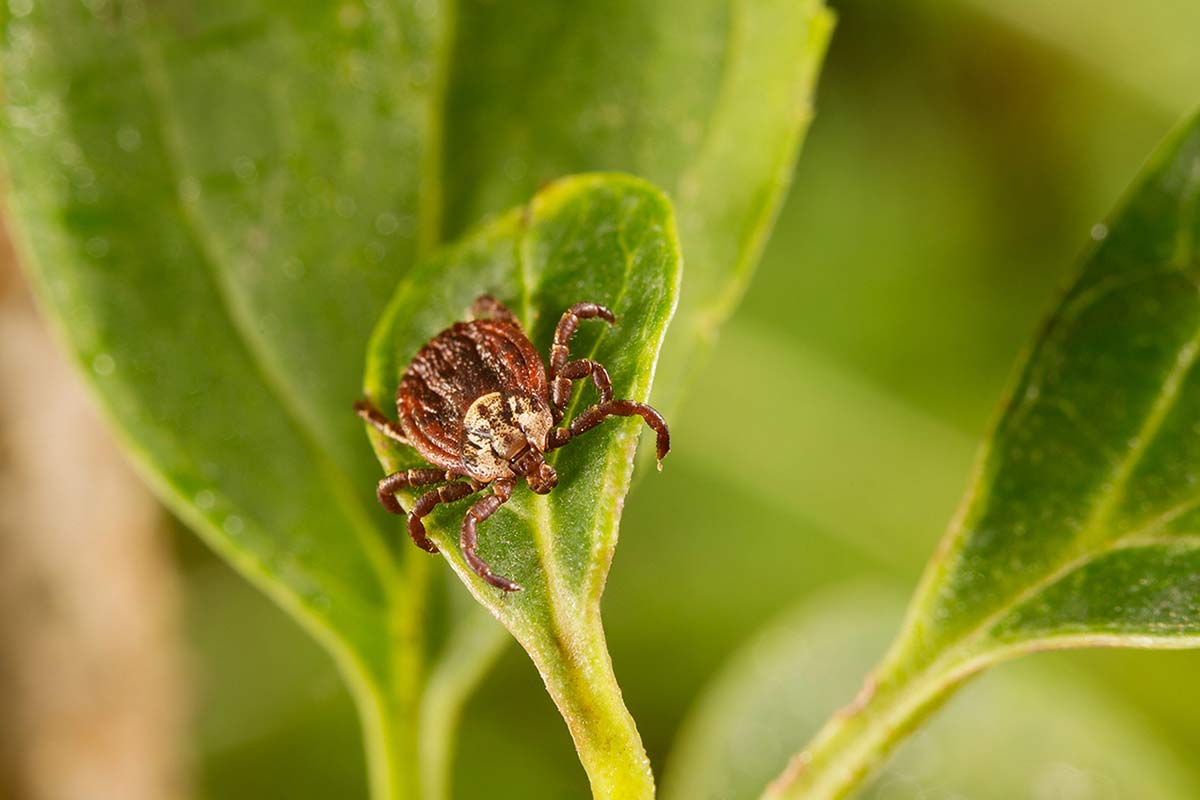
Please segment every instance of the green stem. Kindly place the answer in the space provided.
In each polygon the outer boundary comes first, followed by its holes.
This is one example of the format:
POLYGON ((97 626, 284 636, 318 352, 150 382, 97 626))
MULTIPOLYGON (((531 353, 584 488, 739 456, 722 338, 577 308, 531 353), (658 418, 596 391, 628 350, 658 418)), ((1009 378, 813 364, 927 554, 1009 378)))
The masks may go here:
POLYGON ((386 691, 371 690, 367 696, 360 699, 359 706, 363 724, 368 767, 369 786, 371 800, 420 800, 420 779, 416 732, 418 719, 417 704, 400 697, 388 696, 386 691))
POLYGON ((451 796, 452 765, 458 726, 466 700, 482 680, 510 639, 508 632, 481 608, 473 608, 469 618, 461 623, 452 635, 443 652, 431 667, 422 705, 419 750, 424 800, 445 800, 451 796))
POLYGON ((581 762, 590 780, 593 797, 599 800, 651 800, 656 792, 649 760, 634 721, 624 704, 607 649, 603 629, 597 612, 575 626, 569 641, 561 642, 554 665, 539 664, 547 687, 569 728, 581 762))
POLYGON ((408 558, 402 566, 402 574, 393 601, 386 674, 374 675, 355 683, 354 689, 363 726, 371 800, 420 800, 423 780, 420 749, 421 729, 421 698, 423 694, 426 667, 422 628, 431 566, 426 558, 408 558))
POLYGON ((846 797, 880 768, 903 739, 931 714, 964 682, 983 667, 982 661, 938 661, 914 672, 893 660, 885 660, 852 703, 835 714, 780 776, 764 791, 763 800, 832 800, 846 797))

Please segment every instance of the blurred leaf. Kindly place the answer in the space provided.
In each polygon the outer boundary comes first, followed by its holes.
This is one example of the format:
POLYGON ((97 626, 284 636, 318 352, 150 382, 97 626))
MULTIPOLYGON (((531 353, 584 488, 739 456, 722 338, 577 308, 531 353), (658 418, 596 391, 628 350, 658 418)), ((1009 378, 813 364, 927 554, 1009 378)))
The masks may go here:
POLYGON ((452 238, 482 216, 522 202, 542 183, 562 175, 595 170, 619 170, 644 177, 666 190, 675 206, 689 271, 660 371, 656 401, 667 410, 673 406, 697 345, 708 343, 741 297, 789 182, 802 137, 811 118, 816 78, 833 26, 833 16, 820 0, 683 0, 615 5, 607 0, 583 0, 566 4, 551 0, 466 0, 460 7, 454 36, 456 51, 471 57, 454 60, 446 90, 446 141, 442 232, 452 238))
POLYGON ((420 754, 425 784, 422 788, 424 797, 436 800, 452 797, 453 762, 458 741, 459 725, 467 700, 480 684, 510 640, 504 631, 489 614, 461 590, 451 574, 444 577, 445 588, 453 592, 449 602, 454 616, 458 621, 440 652, 437 663, 428 677, 422 706, 420 754))
POLYGON ((736 486, 754 498, 754 506, 786 509, 794 520, 805 520, 875 561, 917 574, 930 546, 920 532, 946 519, 961 488, 961 473, 971 462, 973 442, 939 419, 890 394, 885 386, 870 380, 816 350, 793 342, 784 343, 757 323, 740 317, 726 329, 711 370, 696 381, 697 397, 688 403, 684 423, 693 420, 683 446, 728 486, 736 486), (780 431, 772 424, 720 425, 702 423, 728 415, 728 396, 720 390, 726 386, 755 387, 738 397, 739 418, 757 421, 787 420, 786 446, 781 446, 780 431), (760 480, 763 474, 787 474, 790 482, 805 488, 803 493, 780 492, 776 484, 760 480), (911 471, 909 480, 895 481, 896 473, 911 471), (877 502, 857 503, 861 497, 873 497, 877 502))
POLYGON ((209 553, 193 555, 199 562, 184 574, 186 629, 190 640, 188 670, 192 678, 192 754, 199 768, 193 771, 192 797, 234 800, 279 796, 297 799, 337 796, 366 798, 366 774, 362 766, 362 739, 352 700, 325 652, 274 604, 209 553), (315 759, 310 769, 296 770, 297 759, 315 759))
MULTIPOLYGON (((863 795, 870 798, 938 800, 1008 800, 1012 798, 1182 798, 1196 796, 1195 779, 1174 759, 1169 747, 1112 699, 1075 677, 1032 664, 1004 669, 971 687, 897 753, 897 757, 863 795)), ((877 588, 858 586, 812 599, 743 648, 701 698, 682 731, 664 776, 663 800, 734 800, 757 797, 762 786, 834 709, 838 699, 853 696, 858 681, 884 647, 903 609, 898 598, 877 588)))
POLYGON ((1149 164, 1121 213, 1092 233, 1099 243, 1041 335, 984 454, 964 509, 926 572, 903 632, 864 692, 862 704, 831 722, 777 783, 770 796, 841 797, 876 764, 899 737, 965 679, 998 660, 1038 649, 1085 646, 1190 647, 1200 644, 1200 498, 1196 478, 1200 468, 1200 259, 1195 248, 1200 226, 1200 121, 1193 120, 1172 137, 1149 164))
POLYGON ((423 656, 419 647, 395 647, 418 632, 425 582, 388 551, 390 521, 374 506, 369 490, 375 469, 349 407, 356 394, 362 348, 397 276, 416 253, 411 219, 418 214, 417 178, 428 114, 426 90, 393 77, 430 70, 434 22, 400 5, 359 9, 267 2, 205 4, 71 3, 17 4, 4 12, 5 146, 10 203, 24 257, 43 301, 147 478, 173 510, 327 645, 352 683, 364 712, 376 792, 416 793, 416 724, 423 656), (380 181, 377 160, 387 155, 393 179, 380 181))
POLYGON ((1112 81, 1137 92, 1174 113, 1184 113, 1196 101, 1196 87, 1200 81, 1200 51, 1194 45, 1194 33, 1200 25, 1200 8, 1194 3, 1177 0, 1147 0, 1134 4, 1103 0, 1060 0, 1051 4, 1034 0, 970 0, 970 4, 991 17, 1001 20, 1032 37, 1056 45, 1112 81))
MULTIPOLYGON (((573 350, 607 366, 616 398, 647 400, 661 343, 676 303, 681 263, 670 203, 646 182, 618 175, 592 175, 563 179, 540 192, 528 207, 509 212, 417 268, 401 285, 373 337, 368 357, 365 391, 378 406, 387 407, 411 358, 433 335, 466 316, 473 300, 482 293, 493 293, 518 313, 538 350, 547 353, 561 312, 584 299, 609 306, 618 318, 610 330, 601 321, 584 325, 572 343, 573 350)), ((643 423, 639 418, 609 421, 547 457, 561 477, 550 495, 535 495, 522 483, 510 501, 480 527, 479 555, 498 573, 520 584, 524 591, 509 595, 483 582, 464 562, 458 545, 460 525, 470 500, 439 507, 427 524, 432 539, 472 593, 513 633, 535 662, 572 733, 597 797, 647 797, 653 794, 652 779, 637 730, 622 702, 605 644, 600 617, 600 599, 616 544, 619 518, 632 473, 632 458, 643 423)), ((370 432, 384 468, 391 472, 424 464, 416 452, 370 432)), ((595 400, 590 386, 577 392, 567 412, 567 421, 595 400)), ((411 508, 416 493, 409 492, 406 507, 411 508)))

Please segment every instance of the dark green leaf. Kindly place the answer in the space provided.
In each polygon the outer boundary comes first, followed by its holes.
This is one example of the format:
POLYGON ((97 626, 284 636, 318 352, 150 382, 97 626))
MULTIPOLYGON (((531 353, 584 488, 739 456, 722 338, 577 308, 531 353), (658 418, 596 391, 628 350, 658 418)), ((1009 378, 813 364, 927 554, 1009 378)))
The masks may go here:
POLYGON ((1123 210, 1095 233, 1101 240, 1090 254, 1083 275, 1068 292, 1037 343, 983 457, 969 503, 929 574, 913 625, 926 651, 958 650, 960 659, 999 649, 1095 644, 1188 646, 1200 643, 1200 595, 1196 585, 1200 523, 1200 368, 1200 256, 1196 249, 1200 216, 1200 125, 1191 124, 1174 137, 1154 160, 1123 210))
MULTIPOLYGON (((647 183, 617 175, 591 175, 561 180, 539 193, 528 207, 512 211, 420 266, 401 285, 372 339, 365 384, 369 398, 387 408, 409 360, 430 338, 456 320, 465 318, 474 298, 489 292, 508 304, 523 321, 536 348, 547 353, 561 312, 585 299, 609 306, 619 319, 610 330, 601 322, 585 323, 572 344, 573 353, 595 359, 609 368, 615 397, 647 400, 659 349, 675 307, 680 271, 678 244, 669 202, 647 183)), ((535 495, 523 485, 499 512, 481 525, 479 553, 500 574, 519 583, 524 591, 509 595, 485 583, 466 566, 458 547, 459 529, 469 500, 438 508, 427 524, 432 539, 477 599, 508 628, 532 657, 570 728, 597 797, 647 797, 653 786, 636 728, 620 700, 600 623, 600 598, 616 546, 618 522, 632 472, 632 458, 643 422, 635 418, 611 420, 548 456, 560 475, 558 487, 548 495, 535 495)), ((392 472, 423 463, 414 451, 371 433, 384 468, 392 472)), ((591 386, 578 390, 567 412, 567 421, 595 400, 591 386)))
POLYGON ((981 458, 963 510, 927 570, 901 635, 870 681, 862 707, 831 721, 775 787, 772 797, 843 796, 921 716, 930 712, 959 684, 991 663, 1033 650, 1082 646, 1196 647, 1200 639, 1200 319, 1200 120, 1182 127, 1151 160, 1121 212, 1092 231, 1096 241, 1083 269, 1040 335, 981 458))

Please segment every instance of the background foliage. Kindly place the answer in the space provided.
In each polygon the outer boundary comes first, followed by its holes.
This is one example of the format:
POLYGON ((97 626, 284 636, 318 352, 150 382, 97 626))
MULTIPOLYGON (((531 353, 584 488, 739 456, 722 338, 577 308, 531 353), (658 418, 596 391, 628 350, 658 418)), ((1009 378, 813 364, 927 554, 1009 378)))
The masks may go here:
MULTIPOLYGON (((689 704, 737 646, 791 604, 864 574, 907 596, 963 491, 974 451, 1020 351, 1067 279, 1090 227, 1107 212, 1166 129, 1194 103, 1200 60, 1186 45, 1190 7, 1163 1, 1135 9, 1109 3, 1086 10, 1012 0, 998 3, 912 4, 835 3, 840 21, 824 73, 817 114, 790 196, 744 304, 726 331, 675 425, 680 434, 672 465, 656 480, 639 483, 630 498, 604 608, 610 643, 624 693, 656 765, 661 769, 689 704), (701 425, 707 419, 732 419, 727 386, 756 386, 755 393, 738 397, 740 425, 701 425), (781 452, 775 424, 786 407, 794 446, 781 452)), ((192 574, 192 618, 209 706, 200 720, 205 783, 210 797, 248 797, 274 784, 318 797, 360 772, 351 707, 317 652, 274 620, 278 615, 184 538, 182 555, 192 574), (244 644, 268 635, 279 641, 267 675, 244 644), (303 776, 287 773, 295 749, 325 755, 303 776)), ((565 732, 522 654, 509 650, 468 707, 460 756, 489 779, 457 788, 459 797, 578 794, 586 784, 565 732), (522 727, 520 742, 505 735, 512 719, 522 727)), ((1093 651, 1039 656, 1037 667, 1056 679, 1089 686, 1118 714, 1134 714, 1148 736, 1186 771, 1200 749, 1200 696, 1188 690, 1200 653, 1093 651)), ((1002 670, 966 690, 949 711, 1004 679, 1002 670)), ((1019 711, 1028 720, 1049 712, 1033 704, 1019 711)))
MULTIPOLYGON (((857 575, 871 575, 906 596, 962 494, 973 455, 1020 351, 1069 276, 1088 231, 1110 208, 1164 132, 1195 100, 1161 79, 1200 85, 1200 63, 1183 63, 1169 71, 1147 69, 1167 58, 1185 58, 1183 4, 1154 3, 1153 14, 1109 4, 1086 15, 1091 24, 1046 26, 1038 3, 914 4, 888 11, 872 3, 840 2, 838 30, 825 68, 815 124, 790 196, 747 297, 676 422, 681 442, 663 476, 634 487, 604 608, 611 646, 626 698, 656 764, 661 766, 690 703, 732 650, 787 606, 857 575), (753 385, 740 426, 701 426, 703 419, 730 417, 725 386, 753 385), (796 451, 779 452, 773 421, 788 407, 796 451), (673 558, 686 559, 687 570, 663 570, 673 558), (718 574, 725 587, 716 594, 707 583, 718 574), (754 531, 754 547, 738 532, 754 531)), ((461 755, 489 779, 459 787, 459 796, 581 793, 585 780, 550 702, 520 653, 509 651, 468 708, 461 755), (505 736, 510 719, 520 720, 523 742, 505 736)), ((314 798, 357 769, 354 721, 332 678, 303 680, 286 665, 304 702, 280 701, 241 721, 262 733, 247 744, 231 737, 232 700, 203 715, 210 794, 253 797, 255 765, 275 753, 274 777, 304 783, 282 773, 292 746, 330 754, 315 770, 314 798)), ((1092 651, 1039 656, 1038 665, 1060 680, 1091 685, 1120 713, 1132 713, 1184 770, 1200 749, 1200 697, 1186 689, 1200 653, 1092 651)), ((246 679, 266 680, 234 647, 211 656, 246 679)), ((1003 678, 1001 671, 964 691, 963 703, 1003 678)), ((211 590, 224 580, 212 565, 197 571, 211 590)), ((206 698, 226 696, 217 680, 205 680, 206 698)), ((298 636, 293 650, 320 660, 298 636)), ((205 604, 198 595, 191 607, 199 622, 205 604)), ((244 606, 262 606, 245 591, 244 606)), ((276 612, 261 607, 264 625, 276 612)))
MULTIPOLYGON (((907 593, 961 494, 974 450, 1017 355, 1068 273, 1087 231, 1108 209, 1167 127, 1195 100, 1200 58, 1188 44, 1198 13, 1183 3, 1155 3, 916 2, 895 6, 846 0, 826 70, 815 127, 760 272, 678 419, 671 468, 631 494, 605 606, 609 642, 625 694, 655 763, 661 768, 690 703, 738 645, 789 606, 861 575, 907 593), (789 447, 779 448, 778 426, 787 411, 789 447), (728 387, 756 387, 732 398, 728 387)), ((236 799, 280 795, 298 798, 361 794, 364 778, 357 722, 329 661, 285 618, 185 534, 178 539, 179 560, 188 577, 188 616, 199 687, 196 758, 204 797, 236 799)), ((523 655, 510 648, 468 708, 459 759, 472 767, 456 793, 462 798, 582 795, 585 784, 565 730, 523 655)), ((1139 718, 1142 735, 1186 769, 1200 751, 1200 695, 1190 690, 1200 653, 1087 652, 1044 656, 1039 667, 1057 678, 1094 686, 1094 701, 1139 718)), ((1014 710, 1028 720, 1051 711, 1032 702, 1014 710)), ((963 696, 990 690, 989 675, 963 696)))
MULTIPOLYGON (((1045 25, 1037 3, 915 4, 890 11, 872 3, 842 2, 813 129, 790 196, 744 305, 718 346, 675 427, 680 431, 672 468, 631 494, 605 607, 610 644, 628 703, 656 763, 661 765, 688 705, 731 650, 789 604, 864 572, 907 594, 961 494, 974 452, 1017 355, 1071 270, 1084 236, 1126 186, 1163 132, 1194 100, 1173 86, 1189 73, 1200 86, 1200 63, 1155 71, 1146 67, 1183 54, 1183 5, 1159 2, 1154 14, 1109 3, 1086 14, 1092 25, 1045 25), (700 426, 701 419, 729 416, 723 386, 756 385, 741 426, 700 426), (800 458, 777 450, 772 421, 785 405, 800 410, 791 417, 800 458), (675 557, 687 558, 687 571, 661 568, 675 557), (719 597, 706 583, 717 573, 725 586, 719 597), (753 549, 738 533, 755 530, 753 549), (658 667, 673 664, 670 681, 658 667), (879 502, 853 502, 868 493, 879 502)), ((189 575, 190 618, 202 682, 199 753, 206 797, 251 798, 271 789, 316 798, 362 780, 357 728, 348 699, 321 654, 266 603, 184 535, 178 543, 189 575)), ((468 708, 461 753, 488 781, 459 785, 460 797, 580 794, 586 784, 560 721, 523 655, 510 649, 468 708), (514 718, 522 726, 520 741, 505 735, 514 718)), ((1200 696, 1186 690, 1200 653, 1092 651, 1041 656, 1046 671, 1097 686, 1110 704, 1136 713, 1163 747, 1186 766, 1200 750, 1200 696)), ((991 676, 964 694, 985 691, 991 676)))

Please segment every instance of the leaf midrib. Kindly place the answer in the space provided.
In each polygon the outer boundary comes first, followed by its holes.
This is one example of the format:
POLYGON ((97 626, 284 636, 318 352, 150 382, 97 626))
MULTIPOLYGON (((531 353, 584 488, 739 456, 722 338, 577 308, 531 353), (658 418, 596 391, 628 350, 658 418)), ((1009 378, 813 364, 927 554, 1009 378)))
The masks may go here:
MULTIPOLYGON (((553 639, 561 657, 569 656, 581 635, 573 621, 578 617, 569 609, 571 597, 562 570, 558 568, 554 552, 552 512, 549 495, 531 494, 531 514, 526 523, 530 525, 543 576, 546 581, 546 602, 549 608, 553 639)), ((526 325, 532 327, 532 292, 534 279, 531 269, 532 260, 526 250, 529 241, 530 221, 533 214, 535 198, 517 221, 517 234, 515 238, 516 272, 521 278, 521 289, 526 325)))
POLYGON ((204 224, 181 192, 180 185, 184 179, 196 179, 185 167, 179 125, 168 110, 169 81, 158 44, 138 35, 135 39, 141 71, 151 103, 154 119, 162 139, 166 165, 175 176, 175 198, 180 216, 196 244, 196 252, 232 331, 283 414, 299 432, 305 445, 321 470, 328 476, 338 500, 379 579, 380 589, 390 598, 400 572, 397 562, 387 549, 382 535, 372 523, 348 480, 286 388, 286 383, 270 365, 267 346, 257 339, 243 309, 234 298, 235 292, 224 275, 204 224))
MULTIPOLYGON (((550 504, 550 495, 532 495, 531 506, 533 512, 527 522, 531 526, 547 586, 546 595, 555 642, 563 655, 569 655, 587 634, 586 618, 574 612, 582 610, 589 616, 599 601, 599 592, 593 598, 588 590, 579 595, 571 591, 565 579, 566 570, 560 567, 554 552, 553 532, 555 516, 550 504)), ((526 319, 530 324, 532 279, 526 247, 529 232, 528 215, 524 215, 519 222, 516 250, 517 256, 517 272, 522 278, 523 299, 527 306, 526 319)), ((625 224, 623 220, 617 227, 617 241, 624 259, 624 267, 621 284, 612 302, 613 308, 619 308, 630 284, 633 265, 633 254, 624 238, 625 224)), ((564 412, 563 420, 572 419, 588 389, 586 385, 574 392, 564 412)), ((604 567, 590 559, 580 588, 586 590, 594 584, 593 572, 604 567)), ((604 326, 585 357, 594 360, 611 326, 604 326)), ((611 470, 604 471, 606 485, 610 483, 611 470)), ((606 468, 611 448, 606 448, 606 468)), ((593 534, 595 530, 595 514, 593 520, 593 534)))
POLYGON ((956 664, 963 655, 968 659, 987 651, 986 646, 978 651, 974 649, 1004 618, 1056 582, 1108 550, 1119 549, 1134 537, 1153 532, 1144 527, 1113 537, 1108 527, 1112 514, 1124 498, 1130 479, 1178 398, 1182 381, 1195 366, 1200 355, 1200 328, 1177 351, 1174 365, 1166 377, 1146 419, 1134 437, 1134 443, 1115 468, 1110 482, 1102 482, 1100 486, 1111 486, 1111 490, 1101 496, 1087 522, 1075 538, 1074 544, 1046 575, 1010 596, 1009 600, 958 637, 934 663, 956 664))

